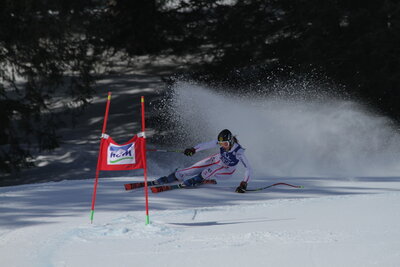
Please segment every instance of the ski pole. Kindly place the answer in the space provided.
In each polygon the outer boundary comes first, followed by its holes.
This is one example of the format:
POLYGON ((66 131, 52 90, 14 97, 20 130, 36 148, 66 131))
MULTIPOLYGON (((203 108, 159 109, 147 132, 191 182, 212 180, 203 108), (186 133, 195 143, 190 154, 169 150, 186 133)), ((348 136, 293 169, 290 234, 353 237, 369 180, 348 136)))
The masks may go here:
POLYGON ((147 151, 156 152, 172 152, 179 153, 183 153, 183 150, 171 150, 155 149, 147 149, 147 151))
POLYGON ((248 189, 245 191, 259 191, 275 186, 280 185, 284 185, 296 188, 304 188, 304 186, 290 185, 292 184, 282 183, 277 183, 264 187, 253 189, 248 189))

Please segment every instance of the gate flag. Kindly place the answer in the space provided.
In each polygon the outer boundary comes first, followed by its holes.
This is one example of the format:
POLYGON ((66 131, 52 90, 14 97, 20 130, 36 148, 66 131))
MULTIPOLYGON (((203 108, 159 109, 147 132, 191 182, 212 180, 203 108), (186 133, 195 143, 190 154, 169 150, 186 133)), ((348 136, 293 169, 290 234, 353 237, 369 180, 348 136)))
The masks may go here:
POLYGON ((123 170, 128 170, 139 169, 144 168, 144 138, 136 135, 131 139, 127 142, 123 144, 117 144, 109 135, 103 134, 101 142, 101 148, 100 170, 104 171, 123 170))
POLYGON ((106 134, 107 123, 111 99, 111 92, 108 92, 105 115, 104 118, 101 138, 98 157, 94 184, 92 198, 91 213, 90 215, 91 223, 93 223, 94 214, 97 190, 99 179, 99 175, 100 171, 128 170, 139 169, 144 169, 145 194, 146 212, 146 225, 150 223, 149 216, 148 194, 147 175, 146 152, 145 118, 144 96, 141 97, 142 132, 139 133, 131 138, 128 142, 121 144, 116 143, 110 136, 106 134))

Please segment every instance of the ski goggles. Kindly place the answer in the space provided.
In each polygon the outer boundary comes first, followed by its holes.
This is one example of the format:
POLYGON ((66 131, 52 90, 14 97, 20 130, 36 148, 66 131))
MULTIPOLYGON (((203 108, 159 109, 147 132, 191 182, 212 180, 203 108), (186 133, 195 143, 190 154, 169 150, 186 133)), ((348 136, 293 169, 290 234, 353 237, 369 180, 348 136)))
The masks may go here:
POLYGON ((219 141, 218 144, 223 147, 229 147, 230 143, 229 145, 229 141, 219 141))

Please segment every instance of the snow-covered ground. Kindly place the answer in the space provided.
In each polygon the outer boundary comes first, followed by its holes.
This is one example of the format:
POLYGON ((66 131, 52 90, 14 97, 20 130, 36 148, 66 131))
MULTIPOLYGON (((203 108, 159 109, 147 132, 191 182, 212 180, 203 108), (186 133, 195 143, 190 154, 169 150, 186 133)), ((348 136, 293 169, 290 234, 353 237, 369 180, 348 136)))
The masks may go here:
POLYGON ((69 181, 7 187, 0 188, 0 257, 2 266, 174 266, 371 266, 398 266, 400 262, 400 177, 356 178, 352 179, 316 178, 283 178, 257 179, 252 183, 252 188, 280 181, 303 185, 305 189, 296 189, 283 186, 245 194, 233 193, 237 181, 222 181, 215 185, 205 185, 196 189, 177 190, 150 195, 150 225, 145 225, 144 189, 124 192, 123 184, 141 177, 100 179, 94 223, 90 224, 90 206, 93 180, 69 181))
MULTIPOLYGON (((386 118, 375 115, 358 104, 348 100, 319 98, 315 99, 242 95, 218 94, 202 86, 179 82, 172 93, 165 101, 159 92, 162 82, 153 75, 138 72, 117 74, 99 81, 98 93, 90 107, 74 129, 61 129, 64 139, 62 147, 53 152, 44 153, 36 158, 39 168, 23 171, 19 182, 46 181, 61 181, 0 187, 0 266, 73 266, 241 266, 400 266, 400 136, 397 129, 386 118), (242 178, 243 168, 232 179, 219 181, 217 185, 204 185, 196 189, 177 190, 150 195, 150 225, 145 225, 144 189, 124 191, 123 183, 142 180, 141 171, 101 173, 93 225, 89 217, 100 132, 107 91, 113 92, 107 133, 118 142, 129 140, 132 135, 140 130, 139 115, 139 98, 144 94, 148 105, 149 131, 148 145, 153 148, 159 145, 152 137, 163 134, 165 138, 177 141, 173 149, 180 149, 214 138, 221 129, 228 128, 234 132, 243 146, 256 173, 248 188, 256 188, 280 182, 302 185, 303 189, 278 186, 261 191, 238 194, 233 191, 242 178), (157 112, 165 122, 174 126, 172 133, 160 131, 156 120, 151 121, 157 112), (153 106, 152 100, 162 99, 163 106, 153 106)), ((210 152, 201 152, 190 158, 177 154, 148 152, 148 163, 150 178, 155 178, 200 159, 210 152)))

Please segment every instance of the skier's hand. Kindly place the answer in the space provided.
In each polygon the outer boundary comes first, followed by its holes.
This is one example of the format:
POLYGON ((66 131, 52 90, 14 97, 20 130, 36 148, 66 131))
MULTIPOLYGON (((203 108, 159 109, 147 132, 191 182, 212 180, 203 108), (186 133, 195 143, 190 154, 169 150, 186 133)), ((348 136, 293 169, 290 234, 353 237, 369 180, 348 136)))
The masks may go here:
POLYGON ((185 149, 184 154, 187 156, 193 156, 196 152, 195 148, 191 147, 193 148, 189 148, 185 149))
POLYGON ((247 182, 243 181, 242 181, 238 187, 236 188, 235 192, 240 193, 245 193, 247 188, 247 182))

